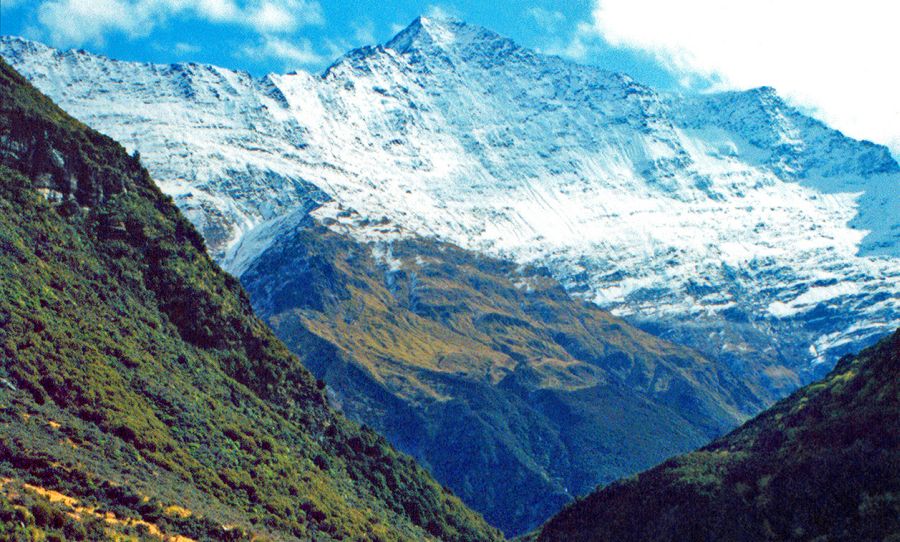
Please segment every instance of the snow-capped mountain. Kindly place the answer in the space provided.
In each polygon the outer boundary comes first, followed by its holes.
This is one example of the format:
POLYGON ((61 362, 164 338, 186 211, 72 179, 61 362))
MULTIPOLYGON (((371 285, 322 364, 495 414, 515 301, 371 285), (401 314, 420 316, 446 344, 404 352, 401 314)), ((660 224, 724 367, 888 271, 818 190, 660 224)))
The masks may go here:
POLYGON ((63 52, 18 38, 2 38, 0 55, 75 116, 140 152, 151 173, 205 235, 216 258, 239 275, 271 241, 292 211, 308 208, 317 216, 334 216, 340 207, 395 227, 359 232, 369 240, 404 234, 432 237, 491 255, 546 266, 570 291, 661 335, 742 367, 748 359, 767 368, 757 377, 773 389, 793 386, 845 353, 900 325, 900 167, 885 147, 848 138, 786 104, 771 88, 687 97, 657 92, 625 76, 535 53, 489 31, 461 23, 420 18, 385 45, 350 51, 321 75, 298 73, 254 78, 245 73, 196 64, 156 65, 116 61, 79 51, 63 52))

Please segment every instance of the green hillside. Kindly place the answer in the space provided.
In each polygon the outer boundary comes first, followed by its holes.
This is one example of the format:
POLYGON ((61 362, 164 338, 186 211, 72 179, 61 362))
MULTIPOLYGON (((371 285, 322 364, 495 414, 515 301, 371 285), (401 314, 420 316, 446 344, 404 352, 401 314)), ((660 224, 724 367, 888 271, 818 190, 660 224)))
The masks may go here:
POLYGON ((545 542, 648 541, 738 541, 799 540, 863 542, 900 540, 900 332, 855 356, 842 359, 825 379, 805 387, 730 434, 700 450, 668 461, 638 476, 611 485, 570 506, 547 523, 533 538, 545 542))
POLYGON ((767 406, 736 374, 690 350, 649 335, 589 303, 573 298, 545 271, 482 256, 436 240, 407 236, 388 243, 363 243, 348 234, 349 227, 377 227, 345 209, 339 217, 321 222, 299 216, 240 277, 256 309, 313 373, 327 383, 331 398, 349 417, 368 424, 428 467, 435 477, 510 536, 538 527, 574 497, 708 443, 767 406))
POLYGON ((321 540, 500 540, 500 534, 429 477, 413 460, 394 451, 381 437, 338 416, 327 405, 321 382, 317 382, 255 316, 238 282, 221 271, 206 255, 202 238, 157 189, 136 157, 129 157, 119 145, 70 118, 0 60, 0 526, 0 540, 98 539, 321 540))

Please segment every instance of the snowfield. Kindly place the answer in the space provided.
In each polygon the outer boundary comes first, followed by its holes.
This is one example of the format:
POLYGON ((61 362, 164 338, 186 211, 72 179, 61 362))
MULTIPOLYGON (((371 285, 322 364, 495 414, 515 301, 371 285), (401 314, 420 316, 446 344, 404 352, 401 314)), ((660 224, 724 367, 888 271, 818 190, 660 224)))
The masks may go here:
MULTIPOLYGON (((657 92, 622 75, 537 54, 489 31, 462 23, 422 18, 385 45, 350 51, 321 75, 298 73, 254 78, 245 73, 199 64, 156 65, 116 61, 82 52, 63 52, 18 38, 1 38, 0 54, 45 93, 78 118, 138 151, 156 180, 203 232, 216 259, 239 275, 288 223, 305 213, 326 217, 366 242, 388 241, 395 235, 431 236, 479 252, 548 267, 572 294, 590 300, 658 334, 739 366, 752 358, 798 373, 803 379, 900 324, 900 167, 885 147, 848 138, 784 103, 772 88, 686 97, 657 92), (349 209, 380 227, 348 227, 337 219, 349 209)), ((786 384, 772 378, 773 389, 786 384)))

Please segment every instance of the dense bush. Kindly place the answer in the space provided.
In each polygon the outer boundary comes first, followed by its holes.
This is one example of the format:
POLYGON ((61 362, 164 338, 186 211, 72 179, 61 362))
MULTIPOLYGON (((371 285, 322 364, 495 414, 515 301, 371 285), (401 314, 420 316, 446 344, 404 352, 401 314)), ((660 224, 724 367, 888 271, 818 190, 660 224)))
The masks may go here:
MULTIPOLYGON (((205 540, 257 538, 299 539, 414 540, 427 538, 426 528, 447 540, 493 540, 500 536, 407 458, 397 454, 384 440, 331 412, 315 379, 254 315, 241 285, 211 262, 196 231, 156 187, 137 161, 116 144, 65 115, 0 60, 0 333, 0 471, 13 478, 63 492, 119 517, 149 521, 163 530, 205 540), (38 189, 58 190, 67 203, 43 197, 38 189), (369 453, 358 455, 348 443, 362 438, 369 453), (174 504, 188 514, 166 514, 174 504), (374 468, 389 463, 392 470, 374 468)), ((68 536, 48 509, 37 513, 53 536, 68 536)))
POLYGON ((895 334, 856 356, 845 357, 825 379, 801 389, 737 430, 701 450, 671 460, 632 479, 610 485, 562 511, 534 536, 542 541, 668 541, 691 540, 753 541, 765 540, 900 541, 900 330, 895 334))

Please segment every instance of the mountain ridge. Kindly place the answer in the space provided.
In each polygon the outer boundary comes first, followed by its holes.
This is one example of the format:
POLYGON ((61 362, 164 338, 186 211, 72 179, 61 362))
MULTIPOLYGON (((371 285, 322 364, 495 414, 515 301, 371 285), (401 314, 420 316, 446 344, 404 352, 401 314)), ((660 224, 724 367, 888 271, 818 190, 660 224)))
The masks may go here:
POLYGON ((237 239, 280 218, 318 193, 379 221, 383 216, 414 234, 438 238, 485 254, 548 267, 573 295, 588 299, 650 331, 737 367, 763 365, 791 377, 781 382, 751 368, 754 378, 777 394, 826 370, 838 357, 875 339, 897 321, 897 305, 878 293, 890 290, 898 274, 897 163, 882 146, 850 140, 790 108, 766 89, 691 97, 661 94, 624 76, 537 54, 489 31, 461 23, 426 20, 418 20, 393 41, 398 50, 383 45, 360 49, 339 59, 320 76, 301 73, 253 78, 239 72, 191 64, 164 67, 117 62, 78 53, 60 54, 17 39, 4 38, 2 49, 51 94, 142 153, 162 186, 200 228, 215 256, 231 270, 237 239), (82 85, 89 79, 116 89, 111 111, 101 115, 82 85), (134 106, 130 98, 166 102, 186 121, 134 106), (468 38, 439 48, 430 33, 468 38), (135 122, 149 130, 137 145, 135 122), (853 282, 851 291, 833 287, 835 281, 853 282), (414 47, 399 43, 414 35, 421 42, 414 47), (720 224, 714 237, 704 241, 713 222, 720 224), (867 315, 851 323, 842 313, 867 315))
POLYGON ((595 486, 707 442, 765 406, 760 392, 740 382, 740 377, 686 348, 661 341, 586 302, 572 299, 546 270, 523 268, 511 262, 491 259, 448 244, 411 236, 389 242, 360 243, 348 231, 390 228, 390 224, 361 225, 367 220, 346 210, 318 221, 302 213, 302 220, 289 222, 241 275, 256 310, 314 374, 326 382, 330 401, 353 419, 376 429, 427 467, 443 483, 508 534, 522 533, 545 519, 563 503, 595 486))

